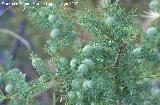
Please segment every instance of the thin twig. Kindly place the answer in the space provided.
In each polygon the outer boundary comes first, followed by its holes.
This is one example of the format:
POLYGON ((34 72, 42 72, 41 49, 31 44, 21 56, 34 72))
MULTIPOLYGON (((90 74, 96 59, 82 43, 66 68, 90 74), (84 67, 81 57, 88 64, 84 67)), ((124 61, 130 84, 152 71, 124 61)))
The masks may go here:
POLYGON ((126 46, 127 45, 122 43, 116 56, 113 64, 112 67, 117 66, 118 66, 120 61, 120 57, 124 51, 124 50, 126 46))
POLYGON ((6 11, 12 7, 12 5, 8 7, 1 13, 0 14, 1 17, 6 11))
MULTIPOLYGON (((124 53, 124 49, 125 49, 127 44, 126 44, 122 42, 122 44, 121 44, 117 54, 115 58, 114 63, 113 62, 112 67, 115 67, 119 65, 121 55, 124 53)), ((119 79, 117 74, 114 79, 115 79, 116 83, 115 84, 116 93, 119 93, 118 87, 120 87, 118 85, 119 79)), ((116 105, 121 105, 122 103, 122 102, 119 97, 118 97, 116 101, 116 105)))
POLYGON ((26 40, 22 37, 14 32, 7 29, 1 28, 0 29, 0 33, 4 33, 10 35, 15 38, 19 39, 21 42, 22 43, 26 46, 28 50, 31 50, 31 47, 27 40, 26 40))

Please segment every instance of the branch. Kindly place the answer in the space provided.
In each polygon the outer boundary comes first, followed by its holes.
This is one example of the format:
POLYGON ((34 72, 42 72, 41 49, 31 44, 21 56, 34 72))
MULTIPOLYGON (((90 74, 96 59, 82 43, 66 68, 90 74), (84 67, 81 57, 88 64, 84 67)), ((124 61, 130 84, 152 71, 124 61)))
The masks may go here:
POLYGON ((115 58, 114 63, 113 62, 112 67, 118 66, 119 64, 121 55, 124 53, 124 49, 125 49, 127 44, 122 43, 120 46, 118 53, 115 58))
MULTIPOLYGON (((124 49, 125 49, 127 44, 126 44, 122 42, 122 44, 120 46, 118 53, 115 58, 114 63, 113 62, 112 67, 118 66, 119 64, 121 55, 124 53, 124 49)), ((117 93, 119 93, 119 88, 118 90, 119 86, 119 79, 117 74, 114 78, 116 82, 115 85, 116 94, 117 93)), ((122 103, 122 102, 119 97, 117 97, 116 104, 117 105, 121 105, 122 103)))
POLYGON ((26 46, 28 50, 31 50, 31 47, 27 40, 24 39, 24 38, 17 34, 12 31, 8 30, 9 29, 0 28, 0 33, 4 33, 12 36, 18 39, 26 46))

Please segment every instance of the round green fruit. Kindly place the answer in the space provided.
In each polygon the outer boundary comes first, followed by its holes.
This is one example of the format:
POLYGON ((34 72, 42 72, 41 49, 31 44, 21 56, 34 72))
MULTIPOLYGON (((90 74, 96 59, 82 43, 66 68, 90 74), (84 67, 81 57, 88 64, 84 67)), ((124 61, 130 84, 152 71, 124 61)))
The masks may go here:
POLYGON ((49 23, 54 23, 58 20, 58 16, 57 16, 53 14, 49 14, 48 21, 49 19, 49 23))
POLYGON ((70 64, 71 68, 75 68, 77 65, 78 61, 76 59, 72 59, 70 62, 70 64))
POLYGON ((84 89, 88 89, 91 88, 89 89, 93 88, 94 84, 92 80, 86 80, 85 82, 84 80, 83 87, 84 89))
POLYGON ((78 73, 82 74, 83 75, 87 73, 88 71, 88 66, 85 64, 81 64, 78 68, 78 73))
POLYGON ((83 96, 82 92, 78 91, 76 91, 78 99, 81 99, 83 96))
POLYGON ((152 87, 152 79, 148 78, 144 78, 144 82, 147 86, 152 87))
POLYGON ((84 89, 88 89, 88 81, 87 80, 83 82, 83 87, 84 89))
POLYGON ((85 57, 90 57, 92 55, 93 51, 93 47, 89 45, 88 45, 84 47, 82 51, 82 53, 83 53, 85 57))
POLYGON ((152 38, 157 35, 158 31, 159 30, 155 27, 150 27, 147 31, 147 36, 150 38, 152 38))
POLYGON ((155 10, 159 8, 160 8, 160 2, 157 0, 152 0, 149 4, 149 8, 155 10))
POLYGON ((53 29, 51 32, 51 38, 53 39, 57 39, 61 34, 59 29, 53 29))
POLYGON ((152 105, 152 103, 148 101, 144 101, 144 105, 152 105))
POLYGON ((87 84, 88 88, 93 88, 94 84, 92 80, 88 80, 87 84))
POLYGON ((85 64, 86 64, 91 68, 93 68, 95 64, 94 63, 92 60, 93 59, 86 59, 82 62, 85 64))
POLYGON ((76 90, 80 90, 82 87, 82 82, 78 80, 73 80, 71 84, 73 89, 76 90))
POLYGON ((76 34, 75 32, 70 32, 69 37, 73 39, 75 38, 76 34))
POLYGON ((155 95, 158 96, 160 96, 160 89, 156 89, 155 91, 155 95))
POLYGON ((93 102, 91 102, 91 105, 97 105, 97 103, 93 102))
POLYGON ((7 84, 5 88, 6 93, 10 94, 11 92, 12 94, 13 89, 13 85, 11 84, 7 84))
POLYGON ((43 11, 39 11, 39 16, 41 17, 45 17, 47 14, 43 11))
POLYGON ((59 19, 53 24, 52 23, 52 28, 55 29, 61 29, 63 27, 63 23, 61 23, 59 19))
POLYGON ((140 55, 141 49, 143 48, 136 48, 131 52, 136 56, 140 55))
POLYGON ((68 99, 70 103, 74 103, 77 99, 77 95, 76 92, 72 91, 71 90, 68 94, 68 99))
POLYGON ((111 28, 113 26, 115 19, 112 17, 108 17, 105 21, 106 24, 108 28, 111 28))

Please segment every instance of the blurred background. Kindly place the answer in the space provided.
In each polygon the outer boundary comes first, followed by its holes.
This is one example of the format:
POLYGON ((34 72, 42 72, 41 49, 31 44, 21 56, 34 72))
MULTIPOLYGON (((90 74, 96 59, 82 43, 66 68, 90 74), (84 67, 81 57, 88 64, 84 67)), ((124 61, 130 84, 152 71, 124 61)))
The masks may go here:
MULTIPOLYGON (((26 14, 23 7, 19 6, 9 6, 2 5, 0 4, 0 63, 3 67, 7 67, 9 63, 7 59, 9 55, 11 60, 13 60, 13 67, 15 67, 19 68, 22 72, 22 73, 27 74, 26 77, 29 82, 32 79, 36 78, 36 74, 31 64, 31 59, 30 61, 29 56, 30 50, 36 51, 35 52, 41 57, 46 59, 46 55, 44 51, 44 45, 50 33, 49 31, 41 28, 32 22, 26 14)), ((149 11, 151 7, 149 5, 152 0, 119 0, 121 7, 124 7, 128 10, 132 9, 137 9, 136 13, 137 15, 135 22, 141 26, 144 31, 146 31, 150 25, 151 26, 154 22, 150 19, 152 18, 144 17, 142 15, 146 15, 145 11, 149 11)), ((50 105, 50 96, 49 92, 46 92, 36 97, 36 99, 40 105, 50 105)), ((108 1, 106 0, 84 0, 82 1, 86 4, 96 5, 98 2, 105 3, 108 1)), ((157 80, 153 80, 153 85, 155 86, 159 86, 159 80, 155 79, 157 80)), ((3 2, 12 2, 9 0, 0 0, 0 3, 3 2)))

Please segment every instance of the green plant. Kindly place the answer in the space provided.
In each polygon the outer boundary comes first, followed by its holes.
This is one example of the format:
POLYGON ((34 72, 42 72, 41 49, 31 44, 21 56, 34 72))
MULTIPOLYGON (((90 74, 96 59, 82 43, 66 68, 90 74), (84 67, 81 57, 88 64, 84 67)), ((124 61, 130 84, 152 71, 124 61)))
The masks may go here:
MULTIPOLYGON (((74 8, 66 9, 60 6, 61 1, 55 0, 54 3, 57 7, 30 6, 24 8, 33 12, 32 19, 34 22, 42 27, 50 30, 51 34, 49 38, 46 42, 45 47, 46 52, 50 55, 50 59, 44 59, 39 58, 36 54, 32 53, 31 56, 33 66, 36 70, 39 75, 39 78, 30 82, 26 82, 23 74, 16 69, 8 72, 3 78, 7 80, 12 80, 14 87, 14 91, 10 94, 1 98, 1 100, 10 99, 9 103, 12 105, 15 103, 14 99, 16 98, 19 102, 22 97, 23 104, 29 104, 29 99, 34 96, 46 90, 50 82, 56 81, 58 85, 58 89, 60 92, 65 94, 65 103, 68 105, 118 105, 126 104, 135 105, 144 105, 145 101, 151 96, 150 90, 151 88, 150 84, 151 80, 154 76, 150 72, 146 70, 148 66, 147 63, 154 60, 157 60, 155 53, 152 49, 152 44, 149 44, 154 41, 147 38, 147 33, 143 32, 139 26, 133 23, 135 16, 135 10, 127 11, 119 6, 117 2, 112 2, 103 7, 99 5, 95 8, 90 7, 83 9, 80 8, 76 9, 74 8), (78 42, 76 39, 77 33, 75 36, 74 32, 79 33, 82 31, 87 32, 90 36, 89 42, 78 42), (55 74, 50 71, 47 63, 55 65, 55 74), (54 23, 52 23, 51 16, 52 13, 54 16, 58 16, 58 19, 53 19, 54 23), (72 52, 70 57, 62 53, 63 51, 68 52, 72 52)), ((152 32, 147 32, 150 34, 155 34, 155 28, 152 32)), ((25 3, 29 0, 24 0, 25 3)), ((158 31, 156 29, 156 34, 158 31)))

